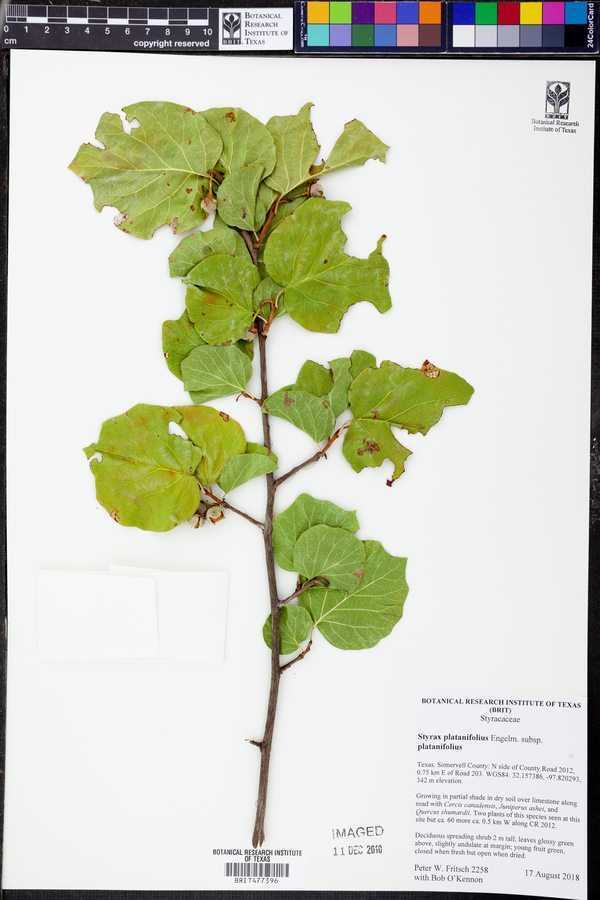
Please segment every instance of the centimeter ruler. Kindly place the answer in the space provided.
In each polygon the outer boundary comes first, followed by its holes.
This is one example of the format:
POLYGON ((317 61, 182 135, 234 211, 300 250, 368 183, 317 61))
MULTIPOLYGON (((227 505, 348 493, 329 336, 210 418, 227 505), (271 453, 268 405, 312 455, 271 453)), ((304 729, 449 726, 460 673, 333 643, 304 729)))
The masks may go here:
POLYGON ((56 49, 165 52, 272 51, 332 55, 377 55, 451 54, 487 56, 517 55, 597 55, 599 48, 600 3, 571 0, 560 2, 517 0, 510 2, 435 2, 431 0, 392 2, 388 0, 333 2, 318 0, 290 0, 289 6, 254 8, 177 8, 37 5, 7 4, 5 9, 0 48, 56 49))
POLYGON ((272 8, 152 8, 6 4, 2 26, 2 49, 50 49, 170 52, 263 51, 293 51, 293 6, 272 8))

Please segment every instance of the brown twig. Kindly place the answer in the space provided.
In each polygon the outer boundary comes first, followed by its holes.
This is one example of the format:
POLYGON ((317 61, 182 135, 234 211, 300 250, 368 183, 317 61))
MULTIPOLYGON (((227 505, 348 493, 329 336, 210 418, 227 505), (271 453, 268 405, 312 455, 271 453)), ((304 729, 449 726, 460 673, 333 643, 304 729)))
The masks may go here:
POLYGON ((275 480, 275 486, 278 487, 298 472, 325 456, 327 452, 335 441, 340 437, 343 432, 347 428, 349 423, 344 423, 329 439, 324 447, 318 451, 312 456, 275 480))
POLYGON ((239 230, 246 243, 249 251, 252 258, 253 263, 258 269, 258 261, 257 250, 252 240, 252 238, 249 232, 244 230, 239 230))
MULTIPOLYGON (((268 582, 271 614, 271 676, 266 720, 263 738, 259 743, 261 757, 256 817, 252 841, 254 848, 261 846, 264 841, 264 828, 270 759, 278 697, 279 683, 281 675, 279 659, 280 639, 280 611, 276 580, 274 555, 272 537, 274 503, 276 488, 273 472, 266 475, 267 489, 267 496, 263 534, 268 582)), ((260 321, 258 329, 261 381, 261 399, 263 404, 268 395, 266 344, 267 336, 263 333, 260 321)), ((271 442, 269 418, 263 407, 262 418, 264 447, 271 451, 271 442)))
POLYGON ((312 644, 312 636, 308 644, 304 650, 297 656, 285 665, 280 667, 280 672, 282 673, 288 669, 297 662, 304 658, 311 648, 312 644))
POLYGON ((256 526, 260 529, 264 531, 264 523, 262 523, 248 514, 231 505, 223 498, 219 498, 210 491, 206 486, 202 486, 202 492, 215 501, 219 505, 240 516, 256 526))
POLYGON ((319 584, 326 586, 330 585, 329 584, 328 580, 321 576, 315 576, 306 582, 287 598, 283 600, 279 601, 280 608, 299 596, 305 591, 319 584))

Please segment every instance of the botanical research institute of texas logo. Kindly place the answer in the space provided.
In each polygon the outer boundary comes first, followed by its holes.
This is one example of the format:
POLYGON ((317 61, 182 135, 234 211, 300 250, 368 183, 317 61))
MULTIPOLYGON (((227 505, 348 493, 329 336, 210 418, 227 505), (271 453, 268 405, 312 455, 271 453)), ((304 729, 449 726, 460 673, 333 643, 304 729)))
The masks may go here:
POLYGON ((228 12, 223 14, 221 18, 222 44, 224 45, 241 44, 241 12, 228 12))
POLYGON ((545 119, 562 119, 567 120, 569 116, 570 90, 570 82, 562 81, 547 81, 545 104, 545 119))

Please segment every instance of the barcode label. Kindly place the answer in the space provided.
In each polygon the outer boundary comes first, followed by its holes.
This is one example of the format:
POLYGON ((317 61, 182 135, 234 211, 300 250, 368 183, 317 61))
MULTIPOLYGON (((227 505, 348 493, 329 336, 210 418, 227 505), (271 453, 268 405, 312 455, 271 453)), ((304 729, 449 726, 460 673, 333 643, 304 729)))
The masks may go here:
POLYGON ((249 877, 253 878, 257 877, 274 878, 289 877, 289 864, 287 863, 226 862, 224 866, 224 873, 226 877, 249 877))

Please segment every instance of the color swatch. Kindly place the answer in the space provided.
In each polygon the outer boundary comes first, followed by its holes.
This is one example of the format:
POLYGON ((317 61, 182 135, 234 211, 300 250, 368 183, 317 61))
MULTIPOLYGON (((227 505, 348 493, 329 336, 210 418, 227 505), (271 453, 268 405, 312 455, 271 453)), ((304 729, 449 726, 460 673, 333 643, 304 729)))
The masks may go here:
POLYGON ((600 3, 581 0, 510 0, 506 3, 483 0, 452 2, 437 2, 408 0, 369 2, 357 0, 295 0, 295 51, 316 54, 400 55, 447 54, 511 55, 523 53, 593 55, 599 52, 600 3))
POLYGON ((373 49, 382 51, 399 48, 434 48, 440 51, 442 44, 442 8, 445 4, 434 2, 368 2, 361 0, 322 2, 318 0, 309 0, 306 4, 306 49, 326 48, 330 50, 339 49, 355 50, 373 49))
POLYGON ((452 3, 451 34, 451 45, 453 49, 547 50, 560 49, 565 50, 586 49, 595 17, 594 5, 586 2, 547 2, 470 2, 452 3))

